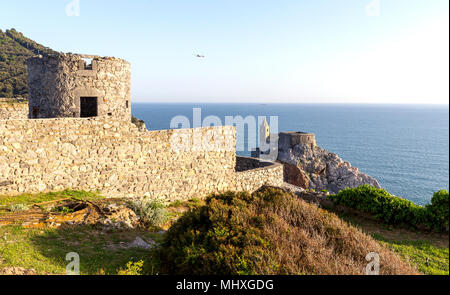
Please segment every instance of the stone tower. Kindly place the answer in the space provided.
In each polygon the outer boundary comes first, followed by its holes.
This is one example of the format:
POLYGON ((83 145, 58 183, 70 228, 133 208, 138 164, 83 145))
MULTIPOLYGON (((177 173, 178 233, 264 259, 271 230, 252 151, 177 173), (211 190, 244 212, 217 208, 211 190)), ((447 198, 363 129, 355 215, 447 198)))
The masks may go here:
POLYGON ((130 64, 126 61, 114 58, 85 55, 57 53, 53 55, 33 57, 27 60, 28 73, 29 113, 30 118, 80 118, 103 116, 131 121, 131 103, 130 64))

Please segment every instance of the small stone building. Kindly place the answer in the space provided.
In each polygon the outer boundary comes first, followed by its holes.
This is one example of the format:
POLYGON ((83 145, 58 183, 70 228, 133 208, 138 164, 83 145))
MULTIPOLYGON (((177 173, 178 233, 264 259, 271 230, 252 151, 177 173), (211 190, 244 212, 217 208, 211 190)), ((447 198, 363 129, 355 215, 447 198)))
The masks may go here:
POLYGON ((29 96, 29 118, 33 119, 40 118, 67 118, 110 117, 131 121, 131 84, 130 63, 121 59, 86 55, 58 53, 53 55, 31 57, 27 60, 29 96))

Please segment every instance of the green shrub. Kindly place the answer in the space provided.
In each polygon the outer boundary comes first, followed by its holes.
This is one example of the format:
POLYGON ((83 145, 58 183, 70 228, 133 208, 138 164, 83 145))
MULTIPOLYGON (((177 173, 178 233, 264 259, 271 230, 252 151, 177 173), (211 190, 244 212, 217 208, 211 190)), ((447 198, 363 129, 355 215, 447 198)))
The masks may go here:
POLYGON ((431 204, 426 205, 426 209, 428 213, 427 216, 427 225, 432 228, 438 231, 449 230, 449 192, 445 190, 440 190, 442 191, 435 192, 431 200, 431 204))
POLYGON ((365 258, 368 252, 378 252, 383 261, 383 273, 388 274, 410 274, 415 272, 397 256, 357 229, 342 221, 335 215, 305 202, 290 194, 274 188, 265 188, 252 194, 243 192, 239 193, 230 192, 211 196, 206 200, 206 205, 188 211, 173 224, 165 236, 161 247, 157 250, 162 272, 168 274, 189 275, 240 275, 305 274, 362 274, 367 264, 365 258))
POLYGON ((334 204, 342 205, 368 213, 372 214, 377 218, 388 224, 395 225, 416 226, 424 225, 429 229, 441 230, 448 227, 448 192, 444 191, 436 193, 432 200, 432 204, 425 207, 414 204, 412 201, 391 195, 387 191, 368 185, 364 185, 356 188, 349 188, 342 190, 337 194, 328 197, 336 203, 334 204))
POLYGON ((161 248, 161 261, 165 261, 168 273, 187 274, 252 274, 252 266, 257 263, 274 260, 266 249, 267 245, 261 237, 261 229, 256 226, 242 227, 243 223, 248 224, 247 200, 252 198, 248 193, 226 193, 211 197, 206 200, 207 205, 186 213, 171 227, 166 236, 166 240, 161 248), (251 255, 252 249, 260 255, 251 255))
POLYGON ((71 213, 75 212, 74 211, 74 210, 68 207, 64 206, 60 207, 56 207, 52 209, 52 212, 61 213, 59 214, 65 215, 71 213))
POLYGON ((129 261, 126 266, 125 269, 121 269, 118 271, 118 275, 142 275, 142 271, 144 263, 144 262, 145 261, 141 260, 137 262, 135 262, 129 261))
POLYGON ((151 226, 155 226, 157 227, 163 225, 168 219, 168 213, 165 205, 163 201, 155 199, 143 198, 131 203, 132 210, 140 217, 143 221, 151 226))

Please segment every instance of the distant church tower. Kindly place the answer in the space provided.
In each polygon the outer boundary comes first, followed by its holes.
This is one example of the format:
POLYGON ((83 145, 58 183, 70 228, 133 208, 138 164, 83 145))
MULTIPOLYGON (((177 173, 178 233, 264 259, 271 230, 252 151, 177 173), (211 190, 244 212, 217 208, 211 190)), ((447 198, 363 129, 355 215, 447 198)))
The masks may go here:
POLYGON ((260 127, 259 140, 260 145, 262 145, 266 143, 269 143, 270 139, 270 128, 267 122, 266 118, 264 118, 264 120, 260 127))

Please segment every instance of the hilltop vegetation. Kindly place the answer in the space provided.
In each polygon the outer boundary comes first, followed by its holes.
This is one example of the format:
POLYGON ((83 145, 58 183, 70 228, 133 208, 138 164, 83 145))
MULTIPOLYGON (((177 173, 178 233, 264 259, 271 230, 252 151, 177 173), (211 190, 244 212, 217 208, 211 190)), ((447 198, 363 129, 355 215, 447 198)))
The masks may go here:
POLYGON ((311 274, 327 275, 332 274, 365 274, 367 264, 366 255, 371 252, 378 253, 381 261, 380 274, 417 274, 417 271, 396 254, 356 228, 339 219, 336 215, 321 209, 279 189, 265 188, 253 194, 244 193, 226 193, 209 197, 204 206, 186 213, 169 230, 161 249, 160 257, 163 271, 172 274, 220 274, 224 275, 311 274))
POLYGON ((39 54, 46 55, 55 52, 49 48, 43 46, 30 39, 25 37, 22 33, 18 32, 14 29, 4 31, 0 30, 0 97, 6 97, 10 98, 17 97, 27 97, 27 72, 25 62, 27 58, 39 54))
POLYGON ((349 188, 342 190, 337 194, 328 197, 338 205, 343 205, 364 212, 369 213, 387 224, 394 225, 400 225, 417 228, 424 227, 429 230, 448 232, 449 222, 449 194, 445 189, 434 193, 430 203, 425 206, 416 205, 412 201, 394 196, 382 189, 367 185, 364 185, 356 188, 349 188))

